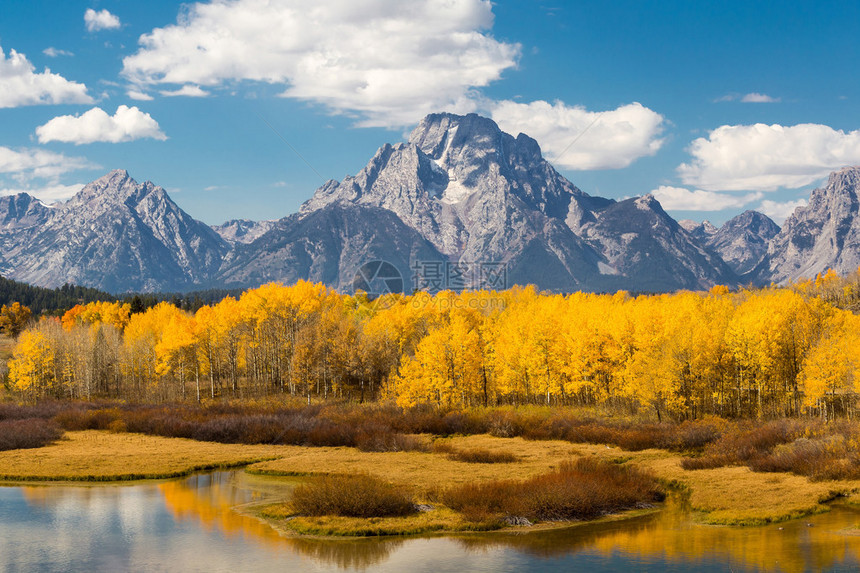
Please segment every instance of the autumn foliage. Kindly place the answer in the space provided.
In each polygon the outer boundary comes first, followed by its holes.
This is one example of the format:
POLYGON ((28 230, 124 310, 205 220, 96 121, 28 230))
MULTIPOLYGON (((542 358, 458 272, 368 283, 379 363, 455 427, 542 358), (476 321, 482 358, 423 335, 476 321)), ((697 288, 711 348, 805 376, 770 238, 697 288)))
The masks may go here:
MULTIPOLYGON (((768 418, 809 414, 829 418, 853 412, 860 357, 860 317, 841 307, 852 296, 854 285, 830 273, 795 285, 734 292, 719 286, 708 292, 632 296, 623 292, 610 295, 579 293, 564 295, 538 293, 534 288, 390 297, 370 303, 363 295, 345 296, 316 283, 300 282, 290 287, 271 283, 190 314, 165 302, 134 315, 127 304, 99 302, 76 306, 60 319, 46 319, 22 333, 10 364, 10 386, 24 398, 114 398, 151 402, 277 396, 363 401, 382 398, 404 407, 426 404, 447 408, 522 404, 607 406, 624 411, 646 410, 659 419, 696 419, 709 415, 739 418, 768 418)), ((576 432, 605 431, 582 426, 576 432)))
POLYGON ((0 334, 5 334, 13 338, 17 337, 20 332, 24 330, 31 317, 31 309, 16 302, 8 306, 3 304, 0 308, 0 334))

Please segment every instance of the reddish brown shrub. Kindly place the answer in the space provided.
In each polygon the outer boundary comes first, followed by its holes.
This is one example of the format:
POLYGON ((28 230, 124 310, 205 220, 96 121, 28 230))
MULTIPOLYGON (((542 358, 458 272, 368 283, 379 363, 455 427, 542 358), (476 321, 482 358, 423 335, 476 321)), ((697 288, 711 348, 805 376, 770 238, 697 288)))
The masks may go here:
POLYGON ((518 461, 518 457, 511 452, 503 451, 492 451, 484 449, 465 449, 467 450, 449 448, 451 449, 447 453, 447 457, 452 460, 469 463, 483 463, 487 464, 498 463, 512 463, 518 461))
POLYGON ((573 462, 566 462, 556 471, 523 481, 497 481, 475 484, 468 484, 450 489, 443 493, 443 501, 450 507, 468 516, 485 514, 520 516, 535 520, 555 520, 588 519, 604 514, 634 507, 639 504, 649 503, 662 500, 663 494, 653 477, 636 469, 589 458, 581 458, 573 462))
POLYGON ((9 420, 0 421, 0 451, 18 449, 43 447, 59 439, 63 432, 54 421, 38 418, 27 419, 9 420))
POLYGON ((364 518, 398 516, 407 515, 416 512, 410 496, 395 486, 375 477, 367 475, 356 475, 352 476, 326 476, 307 484, 296 487, 293 493, 292 504, 295 511, 303 515, 312 516, 332 515, 364 518))
POLYGON ((701 457, 684 459, 681 464, 684 469, 704 469, 732 465, 747 464, 759 458, 767 455, 775 446, 791 442, 804 432, 804 425, 800 421, 783 419, 761 423, 744 422, 736 423, 733 427, 721 434, 720 438, 706 446, 701 457))

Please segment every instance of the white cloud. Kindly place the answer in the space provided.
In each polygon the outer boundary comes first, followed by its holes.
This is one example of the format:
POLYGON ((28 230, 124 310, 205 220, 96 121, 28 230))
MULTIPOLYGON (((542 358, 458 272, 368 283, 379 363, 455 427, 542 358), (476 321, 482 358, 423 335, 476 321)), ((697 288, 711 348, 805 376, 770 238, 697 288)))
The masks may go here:
POLYGON ((502 129, 515 135, 520 132, 525 133, 538 141, 549 160, 561 167, 580 170, 597 169, 613 169, 626 167, 640 157, 654 155, 665 141, 659 137, 663 131, 664 117, 638 103, 627 104, 616 109, 602 112, 593 112, 578 106, 568 106, 558 100, 552 104, 545 101, 537 101, 525 104, 512 101, 503 101, 493 105, 492 117, 502 129))
POLYGON ((87 30, 91 32, 108 29, 118 29, 121 25, 120 19, 115 15, 111 13, 106 9, 98 11, 91 8, 86 10, 84 17, 87 30))
POLYGON ((73 56, 74 54, 70 51, 59 49, 53 47, 49 47, 42 51, 47 56, 53 58, 61 56, 73 56))
POLYGON ((693 157, 692 161, 678 166, 677 171, 685 184, 712 191, 741 190, 771 191, 780 188, 799 188, 815 182, 827 176, 829 172, 847 165, 860 163, 860 130, 848 133, 818 124, 802 124, 791 126, 757 124, 751 125, 722 126, 710 132, 708 138, 695 139, 688 150, 693 157))
POLYGON ((42 73, 36 73, 34 67, 23 54, 10 50, 8 59, 0 46, 0 108, 6 108, 42 104, 79 103, 93 103, 92 99, 87 93, 86 85, 67 80, 60 75, 52 73, 47 67, 42 73))
POLYGON ((739 195, 700 190, 692 190, 669 186, 662 186, 650 192, 666 210, 712 211, 718 211, 731 208, 741 208, 762 198, 763 194, 759 192, 739 195))
POLYGON ((56 141, 80 144, 99 142, 119 143, 144 138, 163 140, 167 139, 166 135, 161 131, 158 124, 149 114, 142 112, 136 107, 120 105, 113 116, 108 115, 103 109, 96 107, 78 116, 69 115, 56 117, 44 125, 37 127, 36 132, 40 143, 56 141))
POLYGON ((736 93, 729 93, 714 100, 714 102, 724 102, 739 101, 743 103, 777 103, 781 101, 781 98, 769 96, 770 95, 754 92, 743 95, 736 93))
POLYGON ((25 148, 17 150, 6 147, 0 146, 0 174, 8 174, 19 182, 29 181, 35 178, 53 179, 63 174, 80 169, 95 167, 85 159, 78 157, 70 157, 63 154, 36 148, 25 148))
POLYGON ((126 92, 128 97, 131 99, 139 101, 152 101, 154 98, 150 95, 146 93, 132 89, 131 89, 126 92))
POLYGON ((0 188, 0 196, 13 195, 21 193, 26 193, 48 204, 67 199, 73 196, 83 188, 84 184, 80 183, 71 185, 57 184, 47 185, 30 188, 0 188))
POLYGON ((169 97, 181 96, 190 97, 207 97, 211 94, 195 85, 185 85, 176 90, 163 90, 159 92, 161 95, 169 97))
POLYGON ((781 98, 777 98, 764 94, 753 92, 745 95, 741 98, 741 102, 746 103, 777 103, 781 101, 781 98))
POLYGON ((756 209, 767 215, 776 222, 781 225, 785 219, 792 215, 796 208, 801 207, 805 207, 808 203, 804 198, 799 200, 780 202, 769 200, 762 201, 761 205, 756 209))
POLYGON ((336 113, 355 113, 361 125, 396 127, 411 125, 428 113, 438 111, 468 112, 477 109, 475 90, 499 79, 504 70, 515 67, 521 51, 520 45, 498 41, 486 32, 494 25, 490 0, 376 0, 367 4, 348 0, 320 0, 311 4, 300 0, 227 0, 193 4, 180 15, 176 24, 153 30, 139 39, 140 50, 124 59, 122 74, 140 89, 144 86, 171 84, 216 87, 243 79, 285 85, 283 96, 322 103, 336 113))

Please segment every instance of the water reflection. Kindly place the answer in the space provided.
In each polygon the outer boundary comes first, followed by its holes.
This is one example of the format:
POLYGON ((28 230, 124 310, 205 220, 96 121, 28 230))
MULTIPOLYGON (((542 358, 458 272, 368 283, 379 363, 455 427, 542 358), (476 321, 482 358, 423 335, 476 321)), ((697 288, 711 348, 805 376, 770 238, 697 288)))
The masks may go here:
POLYGON ((844 530, 860 525, 860 511, 846 506, 812 518, 763 527, 739 528, 695 525, 683 504, 671 500, 663 511, 633 519, 525 534, 466 535, 452 538, 328 540, 286 537, 246 512, 253 504, 287 497, 295 483, 236 472, 217 472, 174 481, 126 486, 67 487, 63 486, 0 488, 0 570, 54 570, 83 569, 95 571, 150 570, 352 570, 434 572, 471 570, 512 571, 580 567, 584 568, 693 571, 704 570, 779 570, 788 572, 818 570, 856 570, 860 564, 860 537, 846 535, 844 530))
POLYGON ((829 570, 840 566, 854 571, 860 563, 860 538, 846 534, 846 529, 860 525, 860 510, 846 506, 839 506, 829 513, 778 524, 759 527, 729 527, 697 525, 683 506, 670 500, 665 510, 646 516, 622 521, 583 526, 533 535, 513 535, 458 538, 458 542, 466 549, 484 551, 493 547, 507 547, 542 558, 555 558, 586 552, 608 555, 624 555, 636 562, 652 562, 656 560, 677 563, 722 563, 737 568, 793 572, 829 570))
MULTIPOLYGON (((260 502, 268 496, 243 479, 247 474, 231 472, 216 472, 218 473, 196 475, 183 481, 166 482, 158 485, 167 509, 178 523, 189 521, 198 524, 209 531, 219 531, 227 537, 247 537, 256 541, 283 545, 283 538, 279 533, 259 520, 239 511, 242 507, 254 502, 260 502)), ((282 488, 283 494, 275 497, 286 498, 293 485, 288 483, 282 488)))
POLYGON ((203 474, 181 481, 166 482, 158 486, 163 495, 166 506, 177 521, 193 520, 208 530, 219 530, 228 536, 251 536, 257 541, 282 549, 288 547, 297 553, 310 557, 316 561, 336 566, 342 569, 364 569, 388 559, 392 551, 404 543, 402 539, 371 540, 367 539, 316 539, 284 536, 263 522, 243 512, 250 504, 268 502, 287 498, 298 481, 274 479, 237 472, 219 472, 211 474, 203 474))

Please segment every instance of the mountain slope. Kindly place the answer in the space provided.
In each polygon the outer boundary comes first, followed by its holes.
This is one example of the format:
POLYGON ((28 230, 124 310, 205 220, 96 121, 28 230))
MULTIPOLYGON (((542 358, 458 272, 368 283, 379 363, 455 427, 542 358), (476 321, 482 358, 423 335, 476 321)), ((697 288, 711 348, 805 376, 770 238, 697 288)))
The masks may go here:
POLYGON ((257 239, 270 230, 276 225, 276 221, 253 221, 245 219, 235 219, 213 227, 212 228, 221 238, 231 244, 241 243, 246 244, 250 243, 257 239))
MULTIPOLYGON (((53 207, 45 221, 25 236, 15 233, 5 252, 8 277, 45 287, 54 287, 67 283, 81 284, 113 292, 129 291, 178 290, 206 281, 218 268, 229 247, 211 228, 189 216, 171 200, 163 189, 149 182, 138 184, 124 170, 116 170, 87 185, 71 199, 53 207)), ((9 227, 4 227, 7 238, 9 227)))
POLYGON ((11 254, 18 244, 25 243, 50 219, 52 210, 37 199, 25 193, 21 193, 16 195, 0 197, 0 273, 9 273, 11 269, 11 254))
POLYGON ((421 121, 404 144, 382 146, 360 174, 324 184, 301 209, 302 216, 334 204, 371 205, 393 213, 453 261, 473 263, 484 261, 506 263, 510 283, 534 283, 543 288, 566 291, 585 290, 706 288, 714 284, 736 282, 735 274, 719 259, 703 249, 652 200, 636 202, 633 209, 609 199, 589 196, 558 173, 542 156, 538 143, 523 133, 515 137, 501 131, 492 120, 475 115, 433 114, 421 121), (633 233, 639 240, 630 242, 633 233))
POLYGON ((786 221, 781 231, 770 242, 766 256, 750 275, 754 280, 764 283, 771 281, 783 283, 803 277, 811 277, 830 268, 841 274, 855 272, 860 264, 860 177, 860 166, 844 168, 831 174, 825 187, 813 191, 808 206, 798 208, 786 221))
POLYGON ((420 262, 444 263, 445 259, 431 244, 389 212, 378 208, 359 205, 338 204, 301 216, 295 214, 276 222, 274 228, 249 244, 240 244, 226 257, 217 279, 224 284, 248 286, 273 281, 279 281, 289 284, 301 279, 324 283, 345 292, 352 292, 352 282, 362 264, 375 260, 386 260, 398 269, 404 280, 404 290, 411 293, 413 268, 420 262))
POLYGON ((780 229, 770 218, 759 212, 748 210, 724 223, 720 228, 706 238, 705 244, 716 253, 739 275, 746 274, 754 269, 766 254, 771 240, 779 233, 780 229))
POLYGON ((736 284, 738 278, 722 260, 699 244, 692 236, 664 211, 658 201, 650 195, 612 203, 594 215, 595 221, 583 226, 583 233, 605 259, 603 272, 617 279, 612 287, 636 291, 659 292, 681 289, 706 289, 716 284, 736 284))

